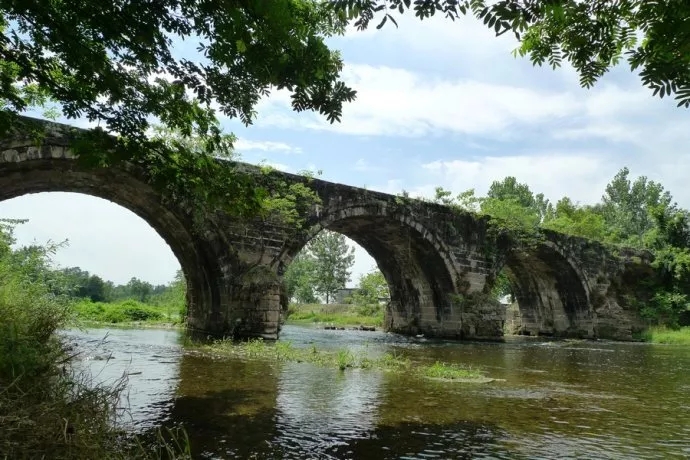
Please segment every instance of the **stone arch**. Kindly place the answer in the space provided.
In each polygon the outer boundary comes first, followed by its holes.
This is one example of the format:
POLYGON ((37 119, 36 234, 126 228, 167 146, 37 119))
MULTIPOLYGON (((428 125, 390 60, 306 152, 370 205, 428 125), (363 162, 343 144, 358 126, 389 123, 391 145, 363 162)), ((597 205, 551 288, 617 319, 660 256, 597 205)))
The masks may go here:
POLYGON ((302 240, 287 251, 287 259, 291 260, 306 243, 324 228, 347 236, 365 249, 373 257, 388 283, 391 299, 385 315, 385 326, 387 330, 403 333, 414 334, 422 332, 432 334, 451 314, 451 295, 456 293, 455 282, 458 278, 454 267, 449 258, 450 253, 443 242, 421 224, 407 214, 388 214, 384 207, 373 205, 353 205, 324 210, 302 240))
POLYGON ((513 288, 520 311, 523 333, 530 335, 540 335, 592 337, 594 333, 588 282, 581 269, 558 245, 550 241, 546 241, 531 249, 511 251, 506 258, 504 268, 513 288))
POLYGON ((179 262, 187 280, 187 300, 189 308, 189 327, 203 329, 209 324, 209 319, 220 310, 221 293, 217 282, 221 274, 218 256, 211 241, 201 238, 194 231, 190 216, 174 206, 164 203, 160 194, 147 184, 142 172, 134 168, 105 168, 83 167, 73 156, 65 139, 46 139, 38 146, 35 141, 17 136, 17 138, 0 140, 0 201, 34 193, 47 192, 75 192, 106 199, 126 208, 145 220, 168 244, 179 262))

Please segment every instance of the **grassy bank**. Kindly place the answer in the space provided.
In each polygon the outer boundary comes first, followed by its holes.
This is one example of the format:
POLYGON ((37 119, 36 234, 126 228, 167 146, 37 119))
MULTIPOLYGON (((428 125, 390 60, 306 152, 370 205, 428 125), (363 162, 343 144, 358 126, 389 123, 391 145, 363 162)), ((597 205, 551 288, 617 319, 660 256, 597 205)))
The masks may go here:
POLYGON ((315 346, 307 347, 294 347, 289 341, 283 342, 267 343, 260 339, 245 342, 217 341, 211 344, 190 344, 189 347, 203 353, 218 356, 288 362, 308 363, 319 366, 338 368, 343 371, 347 369, 369 369, 393 372, 398 372, 425 378, 440 378, 446 380, 486 383, 494 380, 485 376, 479 370, 448 363, 437 362, 431 365, 415 363, 404 357, 387 353, 381 356, 375 357, 368 356, 365 352, 357 353, 347 349, 331 350, 319 350, 315 346))
POLYGON ((36 283, 32 272, 23 272, 0 257, 0 458, 9 459, 47 458, 54 459, 121 459, 190 458, 184 435, 172 435, 183 441, 179 445, 167 431, 164 435, 154 430, 144 437, 135 437, 116 427, 114 423, 119 412, 120 395, 126 384, 126 376, 118 384, 106 386, 93 384, 87 373, 76 372, 71 364, 77 356, 61 342, 55 332, 73 320, 72 302, 49 291, 43 283, 36 283))
POLYGON ((289 324, 319 324, 339 326, 370 326, 381 327, 383 324, 383 310, 380 306, 374 307, 364 307, 355 305, 339 304, 291 304, 288 310, 288 315, 286 321, 289 324))
POLYGON ((123 327, 165 327, 182 326, 182 317, 178 309, 170 305, 151 305, 132 300, 126 300, 112 303, 94 302, 87 300, 82 300, 74 304, 75 319, 81 324, 87 326, 94 326, 105 325, 123 327))
POLYGON ((671 329, 659 326, 651 327, 642 333, 640 337, 644 342, 667 344, 677 344, 690 345, 690 326, 683 327, 679 329, 671 329))

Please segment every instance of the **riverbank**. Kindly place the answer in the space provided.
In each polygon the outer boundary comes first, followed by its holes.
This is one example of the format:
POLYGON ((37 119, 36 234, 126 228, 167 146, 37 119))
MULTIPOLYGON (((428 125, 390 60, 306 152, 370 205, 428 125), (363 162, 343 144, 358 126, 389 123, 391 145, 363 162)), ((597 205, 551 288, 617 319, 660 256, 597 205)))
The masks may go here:
POLYGON ((105 384, 94 381, 89 372, 80 371, 74 364, 78 354, 55 332, 64 328, 73 317, 73 304, 53 295, 43 286, 21 278, 23 273, 0 260, 0 272, 5 282, 0 288, 0 450, 2 458, 102 459, 190 459, 186 435, 180 431, 155 428, 136 436, 112 423, 122 416, 119 399, 127 387, 128 377, 124 374, 112 384, 105 384))
POLYGON ((383 324, 383 309, 380 305, 376 308, 345 304, 293 304, 289 306, 286 324, 304 325, 305 324, 322 324, 326 326, 354 327, 359 326, 365 326, 381 328, 383 324))
POLYGON ((118 302, 92 302, 88 300, 83 300, 73 304, 74 318, 78 326, 87 327, 139 328, 184 329, 184 323, 178 310, 170 305, 151 305, 132 300, 126 300, 118 302))
POLYGON ((679 329, 671 329, 659 326, 652 327, 641 333, 640 338, 644 342, 664 344, 686 345, 690 345, 690 326, 683 327, 679 329))

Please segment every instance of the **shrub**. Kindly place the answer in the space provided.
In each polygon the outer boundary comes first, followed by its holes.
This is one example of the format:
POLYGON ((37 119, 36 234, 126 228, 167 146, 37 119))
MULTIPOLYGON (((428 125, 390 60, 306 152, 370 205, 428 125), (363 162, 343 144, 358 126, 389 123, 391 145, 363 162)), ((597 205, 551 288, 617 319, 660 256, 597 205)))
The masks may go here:
POLYGON ((365 316, 375 316, 379 315, 382 311, 382 306, 378 303, 374 303, 370 304, 358 305, 356 311, 358 315, 365 316))
POLYGON ((163 319, 163 314, 151 307, 134 300, 127 300, 118 305, 118 306, 127 321, 137 321, 158 320, 163 319))

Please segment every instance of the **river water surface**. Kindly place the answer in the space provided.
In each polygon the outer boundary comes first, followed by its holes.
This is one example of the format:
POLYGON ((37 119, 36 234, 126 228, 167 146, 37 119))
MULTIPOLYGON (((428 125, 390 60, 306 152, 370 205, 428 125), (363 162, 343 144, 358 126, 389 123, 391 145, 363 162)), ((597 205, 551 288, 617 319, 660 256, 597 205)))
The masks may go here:
POLYGON ((379 332, 331 331, 286 325, 280 339, 301 347, 366 349, 373 356, 387 351, 404 355, 416 362, 451 361, 483 369, 487 376, 502 380, 486 384, 450 383, 373 370, 339 370, 302 363, 277 363, 252 360, 212 358, 184 350, 181 332, 164 330, 70 330, 65 333, 79 349, 96 380, 111 381, 130 373, 125 403, 129 409, 125 423, 137 431, 160 425, 183 425, 190 438, 195 458, 324 459, 332 458, 375 459, 489 458, 504 459, 642 459, 690 458, 690 347, 632 343, 569 341, 517 338, 501 343, 462 343, 413 339, 379 332))

